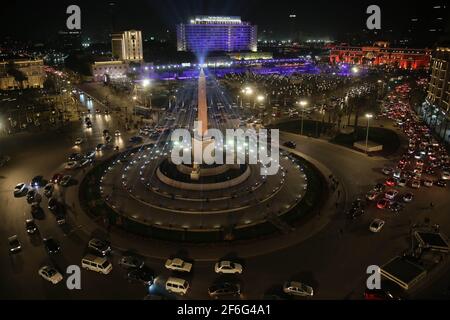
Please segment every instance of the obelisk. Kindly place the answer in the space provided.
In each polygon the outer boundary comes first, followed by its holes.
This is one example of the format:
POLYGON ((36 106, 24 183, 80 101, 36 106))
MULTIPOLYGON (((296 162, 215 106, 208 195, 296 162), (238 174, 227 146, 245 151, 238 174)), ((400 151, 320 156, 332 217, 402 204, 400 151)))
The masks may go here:
MULTIPOLYGON (((192 146, 193 146, 193 153, 198 152, 202 157, 203 153, 202 150, 205 145, 211 143, 205 136, 208 129, 208 123, 206 87, 206 79, 205 74, 203 68, 200 71, 198 82, 198 104, 197 108, 198 114, 197 118, 198 124, 197 131, 197 135, 194 135, 192 146)), ((200 163, 193 163, 193 169, 191 173, 191 180, 199 180, 200 176, 200 163)))
POLYGON ((198 81, 198 117, 197 121, 199 121, 198 134, 204 137, 208 128, 207 102, 206 89, 206 80, 205 76, 204 71, 205 70, 201 69, 198 81))

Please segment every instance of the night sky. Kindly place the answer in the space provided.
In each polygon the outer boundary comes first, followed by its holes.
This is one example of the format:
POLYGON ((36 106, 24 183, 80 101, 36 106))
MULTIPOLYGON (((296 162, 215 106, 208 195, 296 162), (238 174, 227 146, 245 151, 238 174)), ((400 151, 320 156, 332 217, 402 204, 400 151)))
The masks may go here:
POLYGON ((15 38, 27 40, 44 40, 59 30, 65 30, 66 8, 69 4, 78 4, 82 11, 82 34, 99 40, 106 36, 114 23, 115 30, 134 28, 143 30, 145 35, 161 36, 168 30, 174 31, 176 23, 187 21, 189 17, 198 14, 225 15, 239 15, 245 20, 258 25, 260 36, 264 30, 275 37, 288 37, 292 28, 287 21, 290 13, 298 15, 295 30, 312 37, 338 37, 350 32, 358 32, 364 28, 367 17, 365 10, 369 4, 378 4, 382 10, 382 31, 391 30, 399 32, 406 28, 412 17, 432 14, 433 1, 425 1, 420 7, 411 1, 367 1, 363 0, 329 1, 320 0, 300 1, 275 0, 271 1, 261 0, 116 0, 113 15, 107 1, 66 0, 56 1, 43 0, 39 1, 3 1, 0 22, 0 36, 11 36, 15 38))

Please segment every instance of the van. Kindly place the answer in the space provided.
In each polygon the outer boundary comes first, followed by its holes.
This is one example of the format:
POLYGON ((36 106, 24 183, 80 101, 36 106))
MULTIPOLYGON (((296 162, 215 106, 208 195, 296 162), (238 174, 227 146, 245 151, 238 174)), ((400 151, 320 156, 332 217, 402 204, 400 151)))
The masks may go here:
POLYGON ((112 269, 112 265, 106 258, 100 257, 91 254, 87 254, 82 260, 81 263, 83 268, 101 273, 106 274, 110 273, 112 269))
POLYGON ((182 295, 186 294, 188 290, 189 286, 189 284, 186 280, 178 278, 171 277, 167 279, 166 284, 166 289, 167 291, 182 295))

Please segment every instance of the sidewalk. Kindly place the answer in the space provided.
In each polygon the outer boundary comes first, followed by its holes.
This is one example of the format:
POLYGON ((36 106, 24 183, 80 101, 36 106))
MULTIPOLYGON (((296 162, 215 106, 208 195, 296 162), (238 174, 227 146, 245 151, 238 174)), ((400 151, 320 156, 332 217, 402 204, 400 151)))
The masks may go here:
MULTIPOLYGON (((197 261, 215 261, 232 252, 243 258, 248 258, 263 255, 289 247, 306 240, 320 231, 329 223, 336 213, 342 211, 347 201, 340 201, 340 205, 336 209, 336 203, 338 199, 338 192, 334 192, 316 214, 291 232, 283 235, 277 235, 263 239, 257 239, 243 242, 204 244, 189 244, 176 242, 172 243, 143 237, 128 233, 116 227, 112 227, 109 231, 100 223, 93 221, 82 209, 78 199, 79 185, 67 190, 65 197, 66 204, 71 207, 69 211, 70 217, 74 220, 77 230, 81 230, 83 240, 87 241, 93 236, 104 236, 109 239, 116 250, 125 251, 132 250, 141 255, 152 258, 162 260, 182 250, 188 252, 189 256, 197 261)), ((326 179, 333 173, 321 163, 298 151, 289 150, 295 154, 304 158, 316 167, 326 179)), ((345 200, 347 197, 345 190, 341 187, 340 198, 345 200)), ((81 172, 75 175, 79 182, 84 178, 85 174, 81 172)))

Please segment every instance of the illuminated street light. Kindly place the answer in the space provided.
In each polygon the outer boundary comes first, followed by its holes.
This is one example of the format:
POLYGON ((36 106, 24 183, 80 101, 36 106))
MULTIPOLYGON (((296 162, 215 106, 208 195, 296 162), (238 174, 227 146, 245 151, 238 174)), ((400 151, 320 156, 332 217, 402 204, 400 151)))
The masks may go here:
POLYGON ((257 101, 259 102, 263 102, 265 99, 266 98, 262 95, 258 95, 257 97, 257 101))
POLYGON ((304 110, 305 108, 308 104, 309 103, 305 100, 301 100, 297 103, 300 105, 301 109, 301 130, 300 134, 303 135, 304 119, 304 110))
POLYGON ((368 113, 368 114, 365 115, 366 119, 367 117, 367 125, 366 142, 366 155, 368 152, 368 145, 369 131, 370 119, 373 118, 373 115, 368 113))
POLYGON ((142 86, 144 87, 148 87, 150 84, 150 80, 148 79, 144 79, 142 82, 142 86))
POLYGON ((359 68, 355 66, 353 67, 352 67, 351 71, 353 71, 351 72, 355 74, 359 73, 359 68))

